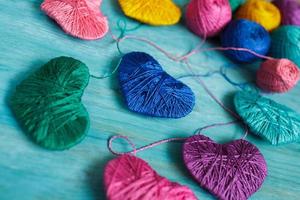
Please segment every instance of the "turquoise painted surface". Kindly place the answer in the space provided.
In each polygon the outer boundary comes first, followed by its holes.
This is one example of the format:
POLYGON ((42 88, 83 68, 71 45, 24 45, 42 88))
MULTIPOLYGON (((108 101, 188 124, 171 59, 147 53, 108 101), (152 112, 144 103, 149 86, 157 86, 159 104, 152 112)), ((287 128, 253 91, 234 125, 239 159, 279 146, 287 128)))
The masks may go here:
MULTIPOLYGON (((128 136, 139 146, 147 144, 157 140, 170 137, 189 136, 199 127, 218 122, 229 121, 233 119, 217 105, 209 97, 195 80, 188 78, 182 80, 192 88, 197 96, 196 106, 194 110, 188 117, 177 120, 169 120, 146 117, 129 112, 124 106, 115 77, 104 80, 91 79, 90 83, 85 92, 83 100, 90 114, 91 124, 89 135, 82 143, 67 151, 61 152, 54 152, 45 150, 34 144, 24 135, 15 121, 7 105, 7 100, 17 84, 30 73, 52 58, 61 55, 71 56, 81 60, 89 66, 91 74, 100 75, 112 70, 120 58, 115 45, 109 36, 97 41, 82 41, 68 36, 51 20, 40 11, 41 0, 0 0, 0 128, 0 200, 13 200, 17 199, 28 200, 80 200, 105 199, 102 183, 102 172, 106 162, 114 157, 108 151, 106 147, 107 138, 115 134, 122 134, 128 136)), ((300 198, 300 145, 296 144, 274 147, 250 134, 247 139, 256 144, 265 156, 269 169, 269 175, 260 191, 255 194, 251 199, 262 200, 295 200, 300 198)), ((172 143, 153 148, 137 155, 151 164, 160 174, 190 187, 200 199, 215 199, 199 187, 191 178, 182 164, 181 151, 181 144, 172 143)), ((198 43, 199 39, 187 30, 182 24, 170 27, 153 27, 143 26, 131 34, 147 37, 156 42, 167 50, 179 55, 185 53, 198 43)), ((136 41, 129 40, 121 44, 123 52, 142 50, 153 55, 163 65, 167 72, 175 76, 187 74, 186 67, 182 64, 172 62, 151 47, 136 41)), ((217 69, 223 65, 234 65, 220 53, 213 52, 196 55, 191 60, 192 64, 197 72, 202 73, 217 69)), ((204 79, 207 85, 211 88, 212 92, 232 108, 232 97, 236 90, 219 76, 204 79)), ((225 142, 242 136, 243 132, 239 125, 209 130, 205 134, 220 142, 225 142)), ((122 18, 126 19, 121 13, 115 0, 105 0, 102 7, 103 11, 108 16, 113 34, 118 33, 115 27, 116 22, 122 18)), ((299 97, 300 85, 287 94, 270 96, 279 102, 287 105, 300 112, 299 97)), ((250 70, 242 70, 245 66, 238 70, 229 70, 228 73, 234 81, 253 80, 254 72, 250 70)), ((120 150, 124 150, 124 143, 118 141, 115 146, 120 150)), ((134 27, 136 23, 128 19, 128 25, 134 27)), ((176 1, 183 6, 187 1, 176 1)))

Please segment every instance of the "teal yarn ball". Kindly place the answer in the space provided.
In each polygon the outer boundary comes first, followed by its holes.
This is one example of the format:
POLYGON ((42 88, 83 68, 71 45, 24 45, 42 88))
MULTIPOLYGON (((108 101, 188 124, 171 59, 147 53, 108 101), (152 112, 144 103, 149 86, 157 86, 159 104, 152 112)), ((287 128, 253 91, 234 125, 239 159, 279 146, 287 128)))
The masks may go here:
POLYGON ((233 12, 242 4, 244 3, 244 0, 229 0, 229 2, 233 12))
POLYGON ((272 42, 271 43, 270 54, 272 57, 279 58, 285 58, 289 59, 295 63, 299 68, 300 66, 300 27, 296 26, 289 25, 280 27, 271 33, 272 42))
POLYGON ((293 110, 289 108, 270 99, 264 97, 253 91, 243 91, 237 93, 234 98, 234 102, 236 110, 239 115, 243 120, 250 128, 251 132, 267 140, 273 145, 285 144, 300 141, 300 115, 293 110))
POLYGON ((36 143, 46 148, 54 150, 62 150, 67 149, 77 144, 84 138, 88 131, 90 122, 88 113, 81 102, 81 97, 89 81, 89 70, 85 64, 73 58, 67 57, 59 57, 51 60, 20 83, 16 88, 16 90, 10 99, 10 105, 17 120, 30 138, 36 143))

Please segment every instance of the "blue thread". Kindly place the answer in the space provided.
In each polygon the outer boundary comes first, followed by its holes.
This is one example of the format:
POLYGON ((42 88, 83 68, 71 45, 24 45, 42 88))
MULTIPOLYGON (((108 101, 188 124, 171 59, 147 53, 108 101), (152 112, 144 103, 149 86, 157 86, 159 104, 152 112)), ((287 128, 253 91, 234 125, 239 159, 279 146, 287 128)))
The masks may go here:
POLYGON ((140 52, 132 52, 123 56, 119 66, 119 81, 124 98, 127 105, 130 110, 146 115, 165 118, 180 118, 185 116, 191 112, 195 104, 195 98, 194 94, 190 88, 181 82, 175 79, 165 72, 156 60, 148 54, 140 52))
MULTIPOLYGON (((253 51, 259 54, 263 55, 267 54, 270 47, 271 41, 269 33, 260 25, 254 22, 243 19, 235 20, 230 23, 225 29, 221 35, 221 42, 223 47, 228 47, 245 48, 253 51)), ((258 57, 250 53, 242 51, 233 50, 225 51, 226 55, 232 59, 236 61, 243 62, 251 62, 258 59, 258 57)))

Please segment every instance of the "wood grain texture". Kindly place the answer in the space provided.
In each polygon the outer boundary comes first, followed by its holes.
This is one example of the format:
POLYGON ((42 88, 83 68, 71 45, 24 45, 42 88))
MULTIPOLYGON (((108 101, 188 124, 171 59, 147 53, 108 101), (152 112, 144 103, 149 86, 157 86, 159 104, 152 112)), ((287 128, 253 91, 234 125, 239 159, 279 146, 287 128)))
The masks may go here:
MULTIPOLYGON (((197 97, 195 110, 188 116, 179 120, 151 118, 129 112, 124 105, 118 87, 115 77, 104 80, 91 79, 90 83, 85 92, 83 102, 90 114, 91 126, 88 137, 81 143, 68 151, 56 152, 45 150, 34 144, 25 136, 16 122, 7 104, 8 99, 17 84, 29 74, 53 57, 64 55, 71 56, 84 62, 89 66, 90 74, 99 75, 110 72, 115 66, 120 58, 115 45, 109 35, 102 40, 92 41, 84 41, 67 36, 60 28, 39 9, 42 0, 0 0, 0 93, 1 97, 0 106, 0 200, 13 200, 17 199, 28 200, 90 200, 94 199, 101 200, 106 199, 102 183, 102 174, 105 163, 114 157, 108 151, 106 145, 107 139, 114 134, 122 134, 130 137, 137 146, 145 145, 159 139, 190 136, 199 127, 218 122, 232 121, 231 117, 226 113, 206 94, 201 86, 190 77, 182 80, 193 89, 197 97)), ((275 147, 250 134, 247 139, 259 147, 264 155, 269 166, 269 174, 262 188, 250 199, 265 200, 295 200, 300 198, 300 144, 293 144, 275 147)), ((139 153, 138 156, 150 163, 152 167, 162 175, 172 180, 189 186, 200 199, 214 199, 211 195, 199 187, 187 172, 182 163, 181 144, 175 143, 170 143, 139 153)), ((157 27, 143 26, 131 34, 150 38, 166 49, 180 55, 186 52, 198 43, 199 39, 187 30, 182 22, 176 26, 166 27, 157 27)), ((188 73, 185 65, 171 61, 151 47, 136 41, 129 40, 122 43, 121 47, 124 52, 137 51, 144 51, 154 56, 164 67, 167 72, 176 77, 188 73)), ((193 56, 191 62, 197 72, 202 73, 215 70, 224 65, 233 66, 231 62, 219 52, 211 52, 193 56)), ((228 84, 219 75, 204 79, 214 94, 229 106, 233 108, 233 94, 237 89, 228 84)), ((126 19, 129 27, 136 27, 136 22, 124 17, 117 4, 116 0, 104 0, 102 10, 108 16, 112 32, 117 35, 116 22, 120 19, 126 19)), ((220 142, 225 142, 242 136, 243 130, 238 124, 230 127, 207 130, 205 134, 220 142)), ((269 96, 271 98, 300 112, 299 97, 300 85, 287 94, 269 96)), ((253 66, 242 66, 237 69, 228 71, 231 78, 236 81, 253 80, 254 76, 253 66)), ((116 141, 116 148, 124 151, 124 142, 116 141)), ((176 1, 182 6, 188 1, 176 1)))

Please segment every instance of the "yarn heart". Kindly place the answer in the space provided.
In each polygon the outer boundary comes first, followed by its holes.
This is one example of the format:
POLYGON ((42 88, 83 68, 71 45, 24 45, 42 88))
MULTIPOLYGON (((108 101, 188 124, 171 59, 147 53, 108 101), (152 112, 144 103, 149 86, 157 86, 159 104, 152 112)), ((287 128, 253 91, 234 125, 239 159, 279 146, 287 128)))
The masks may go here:
POLYGON ((195 98, 191 89, 181 82, 175 79, 165 72, 156 60, 148 54, 140 52, 134 52, 124 55, 122 58, 119 65, 119 80, 122 92, 125 98, 127 106, 132 111, 151 116, 169 118, 177 118, 184 117, 192 111, 195 103, 195 98))
POLYGON ((144 23, 152 25, 171 25, 176 24, 179 20, 181 16, 181 11, 179 7, 175 4, 174 4, 172 0, 119 0, 119 3, 125 15, 132 18, 144 23))
POLYGON ((17 119, 34 142, 46 148, 56 150, 61 150, 69 148, 80 142, 86 134, 89 127, 89 117, 87 112, 81 102, 81 97, 86 86, 89 80, 89 72, 87 66, 83 63, 70 57, 60 57, 51 60, 46 64, 23 81, 18 85, 15 92, 10 99, 10 105, 17 119))
POLYGON ((235 107, 237 112, 248 126, 250 127, 252 133, 256 134, 261 137, 264 138, 274 145, 296 142, 300 141, 300 115, 293 110, 270 99, 261 96, 256 92, 248 92, 244 91, 236 93, 234 100, 235 107))
POLYGON ((79 38, 87 40, 93 40, 101 38, 108 32, 108 22, 105 16, 100 12, 99 7, 102 1, 100 0, 46 0, 42 3, 41 8, 47 15, 55 20, 62 28, 66 33, 79 38))
POLYGON ((261 186, 267 174, 267 166, 263 156, 257 148, 252 144, 242 139, 233 141, 226 144, 217 144, 209 138, 201 135, 195 135, 186 140, 183 147, 183 156, 185 165, 195 179, 199 182, 201 186, 205 188, 213 194, 219 199, 224 200, 245 200, 258 190, 261 186))
POLYGON ((104 172, 104 184, 106 188, 106 194, 108 200, 195 200, 197 199, 191 190, 187 187, 174 182, 171 182, 167 179, 158 175, 145 161, 134 156, 130 155, 123 155, 111 161, 106 165, 104 172))

